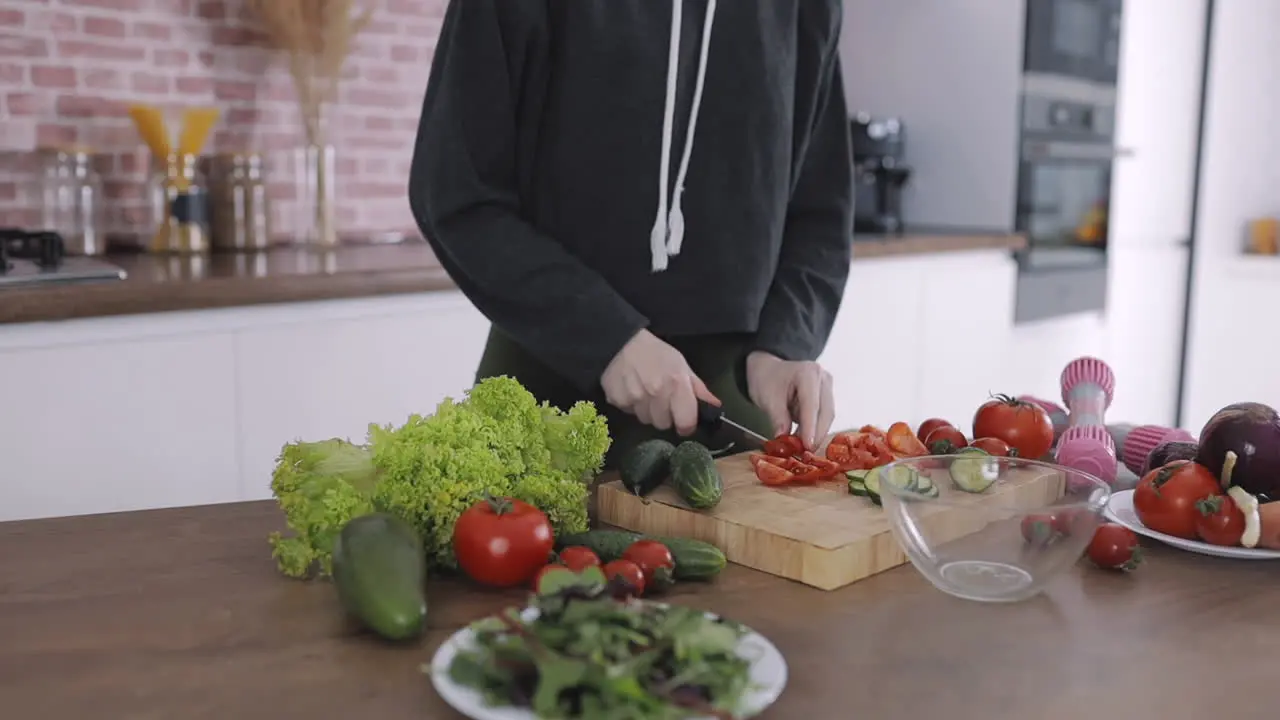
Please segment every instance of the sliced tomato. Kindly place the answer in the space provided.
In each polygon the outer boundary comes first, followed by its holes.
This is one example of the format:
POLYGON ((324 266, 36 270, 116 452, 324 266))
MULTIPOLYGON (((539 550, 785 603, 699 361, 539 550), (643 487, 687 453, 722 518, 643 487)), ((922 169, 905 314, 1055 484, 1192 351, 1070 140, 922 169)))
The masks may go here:
POLYGON ((777 457, 790 457, 798 455, 805 451, 804 442, 797 436, 788 434, 786 435, 781 435, 767 442, 764 447, 765 453, 777 457))
POLYGON ((854 432, 838 433, 830 442, 825 453, 827 459, 839 464, 845 470, 868 470, 892 462, 896 459, 883 437, 872 433, 854 432))
POLYGON ((864 434, 874 435, 882 438, 886 437, 886 432, 878 427, 873 425, 865 425, 857 432, 864 434))
POLYGON ((929 455, 928 448, 919 439, 908 424, 900 421, 890 426, 886 437, 889 448, 897 455, 904 457, 919 457, 929 455))
POLYGON ((794 474, 779 466, 766 462, 762 462, 755 465, 755 474, 762 484, 769 486, 782 486, 790 484, 795 476, 794 474))
POLYGON ((819 456, 806 450, 800 457, 800 460, 811 467, 816 473, 822 476, 822 479, 830 479, 842 473, 844 470, 841 464, 819 456))

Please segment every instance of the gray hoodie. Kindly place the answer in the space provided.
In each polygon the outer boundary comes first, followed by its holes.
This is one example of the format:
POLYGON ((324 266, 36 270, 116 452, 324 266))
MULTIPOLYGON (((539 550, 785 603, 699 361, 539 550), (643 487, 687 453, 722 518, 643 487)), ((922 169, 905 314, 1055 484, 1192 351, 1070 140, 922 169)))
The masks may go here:
POLYGON ((424 103, 409 183, 412 211, 447 272, 482 313, 525 348, 585 392, 594 391, 610 358, 642 327, 662 337, 730 333, 749 333, 751 346, 791 360, 816 359, 827 341, 849 272, 852 232, 852 177, 847 114, 837 50, 842 7, 836 0, 451 0, 444 19, 424 103))

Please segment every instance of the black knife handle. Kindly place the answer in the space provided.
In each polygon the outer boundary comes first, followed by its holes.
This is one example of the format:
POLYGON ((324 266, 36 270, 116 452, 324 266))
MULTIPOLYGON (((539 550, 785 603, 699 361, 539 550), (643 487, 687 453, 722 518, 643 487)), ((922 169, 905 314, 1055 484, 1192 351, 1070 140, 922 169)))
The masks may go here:
POLYGON ((714 432, 720 428, 724 417, 724 413, 723 409, 705 401, 699 399, 698 404, 698 426, 704 430, 710 432, 714 432))

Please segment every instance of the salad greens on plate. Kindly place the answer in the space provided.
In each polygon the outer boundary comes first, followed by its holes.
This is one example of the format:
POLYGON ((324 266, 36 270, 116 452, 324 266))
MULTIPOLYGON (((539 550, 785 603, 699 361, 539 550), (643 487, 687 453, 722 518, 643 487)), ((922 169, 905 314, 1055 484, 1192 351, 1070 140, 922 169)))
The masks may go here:
POLYGON ((603 583, 570 585, 535 597, 523 612, 513 610, 473 623, 475 646, 461 649, 447 668, 451 681, 479 692, 490 706, 521 707, 542 718, 608 718, 612 720, 674 720, 696 716, 733 719, 750 689, 751 658, 743 658, 738 648, 746 628, 696 609, 617 598, 603 583))

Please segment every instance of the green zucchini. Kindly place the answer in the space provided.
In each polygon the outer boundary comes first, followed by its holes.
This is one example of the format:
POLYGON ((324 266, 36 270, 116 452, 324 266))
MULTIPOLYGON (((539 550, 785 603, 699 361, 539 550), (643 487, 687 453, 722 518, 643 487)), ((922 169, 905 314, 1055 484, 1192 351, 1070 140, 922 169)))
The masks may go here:
POLYGON ((663 439, 650 439, 635 446, 623 456, 618 465, 620 479, 627 490, 640 497, 645 497, 657 489, 671 473, 670 460, 675 446, 663 439))
POLYGON ((717 575, 728 564, 724 553, 713 545, 693 539, 652 536, 621 530, 593 530, 583 533, 563 536, 557 540, 557 549, 572 546, 582 546, 591 549, 604 563, 620 559, 631 544, 640 539, 650 539, 659 541, 669 549, 675 562, 674 577, 678 580, 707 580, 717 575))
POLYGON ((951 461, 948 469, 951 477, 957 488, 968 493, 983 493, 998 480, 1001 468, 999 460, 979 448, 966 448, 957 452, 951 461))
POLYGON ((722 499, 724 487, 722 478, 715 464, 715 459, 706 447, 694 441, 685 441, 675 448, 670 457, 671 477, 671 486, 692 509, 703 510, 714 508, 722 499))
POLYGON ((333 553, 333 580, 343 607, 354 618, 369 630, 388 640, 406 640, 419 636, 424 629, 427 610, 424 585, 426 570, 423 543, 413 528, 399 518, 384 513, 374 513, 354 518, 343 527, 335 542, 333 553))

